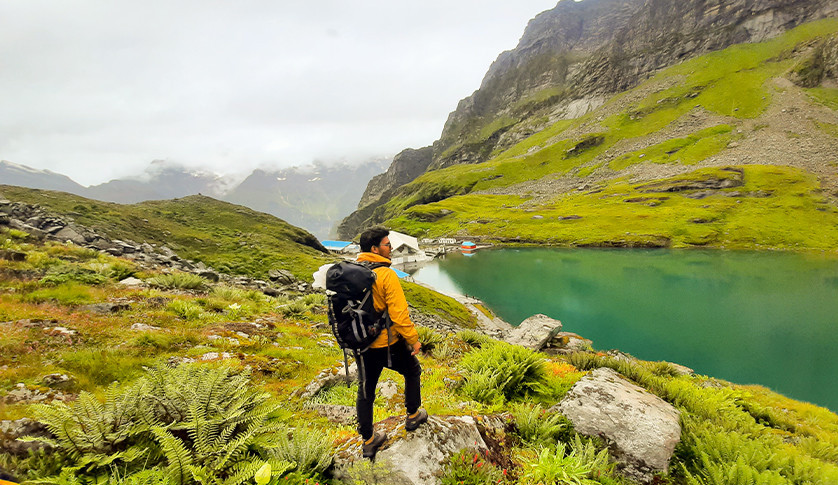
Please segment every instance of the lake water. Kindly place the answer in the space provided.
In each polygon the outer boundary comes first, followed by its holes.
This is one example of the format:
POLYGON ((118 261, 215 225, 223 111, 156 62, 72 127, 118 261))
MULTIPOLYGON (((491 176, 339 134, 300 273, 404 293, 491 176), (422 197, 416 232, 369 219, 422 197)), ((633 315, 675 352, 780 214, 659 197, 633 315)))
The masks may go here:
POLYGON ((515 325, 533 314, 542 313, 562 321, 564 329, 592 340, 595 349, 619 349, 645 360, 665 360, 692 367, 696 372, 741 384, 759 384, 795 399, 811 402, 838 411, 838 256, 774 252, 572 249, 504 249, 478 252, 469 257, 454 253, 416 271, 414 278, 449 293, 467 294, 481 299, 503 319, 515 325))

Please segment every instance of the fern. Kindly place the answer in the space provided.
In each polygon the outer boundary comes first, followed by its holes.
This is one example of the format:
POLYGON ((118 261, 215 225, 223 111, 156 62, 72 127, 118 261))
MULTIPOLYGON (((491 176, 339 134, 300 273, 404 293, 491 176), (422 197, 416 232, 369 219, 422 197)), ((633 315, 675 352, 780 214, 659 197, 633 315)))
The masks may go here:
POLYGON ((497 394, 507 401, 536 394, 545 389, 547 381, 546 365, 544 357, 528 349, 504 343, 496 343, 470 352, 463 357, 460 364, 464 372, 466 382, 462 389, 463 393, 475 400, 482 402, 490 402, 496 399, 497 394), (488 386, 489 389, 483 390, 479 386, 488 386))
MULTIPOLYGON (((143 468, 163 467, 168 483, 179 485, 195 483, 241 483, 253 477, 246 474, 255 466, 263 464, 287 437, 282 426, 271 421, 279 405, 270 401, 267 393, 255 391, 251 386, 249 372, 231 368, 191 364, 172 369, 163 367, 149 370, 146 375, 132 384, 121 388, 111 385, 102 402, 86 392, 70 405, 58 403, 36 407, 37 416, 55 436, 53 445, 73 460, 78 475, 95 481, 109 476, 113 469, 124 470, 126 481, 143 468)), ((310 466, 324 470, 331 461, 324 465, 322 458, 310 466)), ((277 468, 290 467, 289 462, 277 460, 277 468)), ((320 448, 320 456, 329 454, 320 448)))
POLYGON ((549 445, 557 442, 569 433, 570 423, 560 414, 547 413, 539 404, 522 403, 514 406, 511 413, 514 420, 518 435, 524 442, 535 445, 549 445))

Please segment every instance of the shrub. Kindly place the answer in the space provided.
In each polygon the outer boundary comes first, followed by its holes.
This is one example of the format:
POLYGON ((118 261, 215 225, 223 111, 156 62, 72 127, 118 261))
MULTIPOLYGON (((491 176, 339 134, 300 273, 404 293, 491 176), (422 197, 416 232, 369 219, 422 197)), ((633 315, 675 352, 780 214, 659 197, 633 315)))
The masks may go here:
POLYGON ((197 275, 189 273, 177 272, 179 273, 163 274, 147 279, 146 283, 153 287, 166 289, 204 290, 207 286, 207 280, 197 275))
POLYGON ((277 306, 277 310, 284 315, 282 316, 289 317, 297 316, 301 315, 310 309, 311 306, 300 300, 297 300, 292 302, 277 306))
POLYGON ((116 262, 109 265, 107 275, 113 279, 119 281, 123 280, 132 276, 136 273, 137 269, 132 265, 122 262, 116 262))
POLYGON ((443 342, 444 338, 441 334, 430 328, 421 326, 416 327, 421 345, 424 351, 429 352, 436 348, 439 344, 443 342))
POLYGON ((72 266, 65 265, 49 270, 46 276, 40 280, 40 284, 44 286, 53 286, 71 282, 76 282, 89 285, 101 285, 107 281, 107 277, 91 269, 82 268, 77 266, 72 266))
POLYGON ((201 306, 196 303, 186 300, 172 300, 167 306, 168 310, 187 321, 199 319, 203 313, 201 306))
POLYGON ((472 330, 462 330, 456 333, 456 337, 473 347, 481 347, 484 345, 490 344, 493 340, 492 338, 482 333, 472 330))
POLYGON ((289 469, 291 464, 269 457, 277 442, 284 439, 282 426, 272 423, 271 418, 279 406, 269 401, 269 394, 255 390, 250 381, 249 371, 239 371, 230 367, 193 364, 170 368, 155 368, 129 386, 108 388, 102 403, 89 393, 82 393, 76 402, 34 406, 37 419, 45 424, 56 438, 48 441, 61 453, 75 461, 75 474, 89 482, 98 482, 107 478, 112 470, 122 470, 124 480, 141 478, 143 469, 165 468, 166 481, 173 484, 222 482, 237 485, 252 480, 255 473, 267 459, 277 475, 289 469))
POLYGON ((503 480, 504 474, 477 452, 469 450, 462 450, 451 457, 443 469, 443 475, 440 482, 443 485, 480 485, 498 483, 503 480))
POLYGON ((287 439, 279 440, 271 452, 272 456, 282 461, 295 464, 294 470, 302 474, 315 475, 323 473, 332 463, 332 442, 326 434, 318 430, 306 428, 296 428, 288 434, 287 439))
POLYGON ((568 446, 563 443, 559 443, 554 447, 544 447, 537 454, 536 460, 525 467, 522 477, 521 483, 547 485, 617 483, 617 480, 608 480, 607 476, 613 473, 614 467, 609 461, 608 449, 604 449, 598 452, 592 442, 587 442, 583 444, 577 435, 568 453, 568 446))
POLYGON ((313 294, 308 294, 303 297, 302 301, 308 305, 326 306, 327 302, 326 295, 321 293, 311 293, 313 294))
POLYGON ((465 377, 465 384, 462 388, 462 392, 474 400, 486 403, 496 402, 498 397, 511 400, 543 392, 547 383, 546 362, 542 356, 526 348, 500 342, 471 352, 464 356, 460 363, 465 377))
POLYGON ((513 406, 511 413, 516 427, 516 434, 526 443, 533 445, 548 445, 569 439, 572 427, 568 420, 558 413, 548 413, 538 404, 521 403, 513 406))

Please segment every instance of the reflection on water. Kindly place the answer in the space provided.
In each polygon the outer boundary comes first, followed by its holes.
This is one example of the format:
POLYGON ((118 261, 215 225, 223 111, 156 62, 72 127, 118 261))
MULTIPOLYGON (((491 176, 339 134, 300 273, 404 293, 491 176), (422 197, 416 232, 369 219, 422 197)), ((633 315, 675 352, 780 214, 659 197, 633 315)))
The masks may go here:
POLYGON ((770 252, 561 249, 480 250, 469 259, 455 253, 414 273, 414 278, 449 293, 468 294, 481 299, 500 316, 514 325, 539 312, 562 321, 565 329, 592 339, 597 349, 618 348, 646 360, 668 360, 690 366, 698 372, 743 384, 761 384, 787 395, 838 410, 838 359, 833 358, 838 342, 838 260, 832 256, 770 252))

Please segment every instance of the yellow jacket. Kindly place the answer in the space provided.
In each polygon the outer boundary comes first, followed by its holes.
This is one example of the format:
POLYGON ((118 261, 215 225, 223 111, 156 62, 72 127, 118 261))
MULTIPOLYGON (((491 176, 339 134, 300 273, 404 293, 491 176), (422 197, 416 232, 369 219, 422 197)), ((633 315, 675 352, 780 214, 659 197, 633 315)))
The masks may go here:
MULTIPOLYGON (((390 344, 395 343, 399 335, 405 338, 408 344, 412 346, 420 339, 413 323, 410 319, 407 301, 397 275, 390 267, 380 267, 373 270, 377 277, 372 289, 374 307, 377 312, 387 311, 392 322, 390 330, 390 344)), ((358 262, 390 263, 389 259, 374 253, 364 252, 357 257, 358 262)), ((373 343, 370 348, 386 348, 388 344, 387 334, 385 330, 373 343)))

